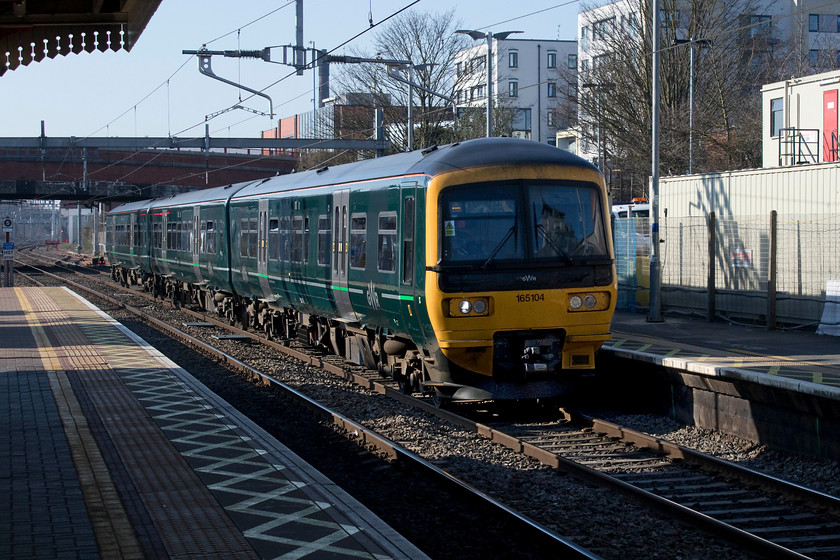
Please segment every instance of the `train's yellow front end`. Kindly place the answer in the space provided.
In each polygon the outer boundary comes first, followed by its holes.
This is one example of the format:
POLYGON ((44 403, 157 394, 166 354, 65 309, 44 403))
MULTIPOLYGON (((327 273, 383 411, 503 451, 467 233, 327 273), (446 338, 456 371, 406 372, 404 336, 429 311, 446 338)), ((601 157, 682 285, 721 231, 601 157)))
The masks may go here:
POLYGON ((503 165, 454 171, 436 176, 430 181, 426 201, 426 306, 438 346, 435 360, 428 360, 431 379, 425 384, 443 397, 458 400, 495 400, 557 397, 567 391, 576 370, 591 370, 595 364, 594 354, 610 336, 610 325, 616 302, 616 280, 606 194, 602 175, 589 165, 503 165), (446 362, 446 368, 435 368, 433 364, 446 362))

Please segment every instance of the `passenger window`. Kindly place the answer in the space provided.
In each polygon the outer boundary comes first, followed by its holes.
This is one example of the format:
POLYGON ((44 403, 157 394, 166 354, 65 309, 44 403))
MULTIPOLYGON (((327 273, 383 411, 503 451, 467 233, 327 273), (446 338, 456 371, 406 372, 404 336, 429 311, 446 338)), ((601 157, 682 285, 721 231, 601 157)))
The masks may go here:
POLYGON ((317 263, 321 266, 328 266, 330 263, 330 242, 331 230, 330 215, 322 215, 318 217, 318 258, 317 263))
POLYGON ((397 238, 397 218, 396 213, 384 213, 379 215, 378 221, 377 268, 380 272, 395 272, 396 268, 396 261, 395 257, 397 238))
POLYGON ((291 246, 291 242, 290 238, 291 234, 290 227, 291 229, 291 222, 289 216, 284 216, 280 218, 280 240, 279 257, 281 261, 287 262, 290 260, 291 246))
POLYGON ((258 224, 258 219, 255 218, 250 220, 250 228, 248 236, 248 256, 252 258, 257 258, 258 238, 258 231, 259 233, 258 224))
POLYGON ((303 250, 303 219, 300 217, 294 217, 292 221, 291 258, 291 261, 299 263, 303 260, 302 256, 303 250))
POLYGON ((353 214, 351 217, 350 242, 350 267, 354 269, 364 269, 366 265, 366 216, 363 214, 353 214))
POLYGON ((248 257, 248 240, 249 224, 249 220, 245 219, 240 221, 240 257, 248 257))

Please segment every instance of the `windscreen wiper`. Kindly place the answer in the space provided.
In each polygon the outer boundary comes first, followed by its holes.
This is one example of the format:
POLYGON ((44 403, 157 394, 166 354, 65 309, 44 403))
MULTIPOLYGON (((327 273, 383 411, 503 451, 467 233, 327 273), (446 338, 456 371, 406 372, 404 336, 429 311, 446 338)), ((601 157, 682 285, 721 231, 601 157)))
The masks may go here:
POLYGON ((557 254, 562 256, 566 260, 567 264, 573 264, 573 260, 567 252, 560 246, 554 243, 554 242, 547 233, 544 226, 541 224, 536 224, 535 230, 544 240, 557 254))
POLYGON ((486 269, 486 267, 497 254, 509 239, 517 230, 517 226, 513 224, 509 229, 506 234, 500 242, 496 246, 482 266, 482 269, 486 269))

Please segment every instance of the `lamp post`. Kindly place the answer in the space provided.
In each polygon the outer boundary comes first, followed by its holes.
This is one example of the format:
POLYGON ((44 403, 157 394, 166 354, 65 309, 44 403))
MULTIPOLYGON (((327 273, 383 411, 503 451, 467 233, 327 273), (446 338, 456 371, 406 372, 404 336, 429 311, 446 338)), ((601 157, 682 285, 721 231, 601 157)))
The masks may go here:
POLYGON ((707 39, 696 39, 692 36, 689 40, 681 39, 675 39, 674 44, 683 44, 688 43, 690 51, 690 65, 689 88, 689 163, 688 174, 693 174, 693 107, 694 85, 694 48, 695 44, 703 46, 708 46, 711 41, 707 39))
POLYGON ((522 33, 522 31, 506 31, 494 33, 490 32, 485 33, 475 30, 456 30, 456 33, 466 34, 475 40, 480 40, 485 38, 487 42, 487 62, 486 66, 487 74, 487 82, 486 86, 487 90, 486 125, 486 137, 492 137, 492 101, 493 95, 492 42, 494 38, 498 40, 504 40, 510 35, 516 33, 522 33))
POLYGON ((659 234, 659 225, 658 221, 659 213, 659 129, 660 125, 659 118, 660 87, 659 80, 659 63, 660 59, 659 44, 660 25, 659 0, 652 0, 652 95, 651 110, 652 126, 651 149, 652 154, 651 161, 651 234, 652 252, 650 260, 650 286, 649 313, 647 318, 648 322, 662 322, 661 305, 661 292, 659 234))

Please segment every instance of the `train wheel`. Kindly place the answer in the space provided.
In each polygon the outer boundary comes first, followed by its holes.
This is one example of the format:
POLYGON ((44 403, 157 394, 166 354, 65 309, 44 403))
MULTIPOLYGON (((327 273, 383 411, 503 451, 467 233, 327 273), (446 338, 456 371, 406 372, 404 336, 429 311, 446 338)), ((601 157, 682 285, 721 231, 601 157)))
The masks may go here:
POLYGON ((431 395, 431 399, 434 406, 439 409, 444 410, 450 409, 452 401, 450 397, 447 397, 441 394, 438 390, 434 390, 434 391, 431 395))
POLYGON ((413 386, 410 377, 401 374, 397 376, 397 382, 401 393, 408 395, 413 394, 413 386))

